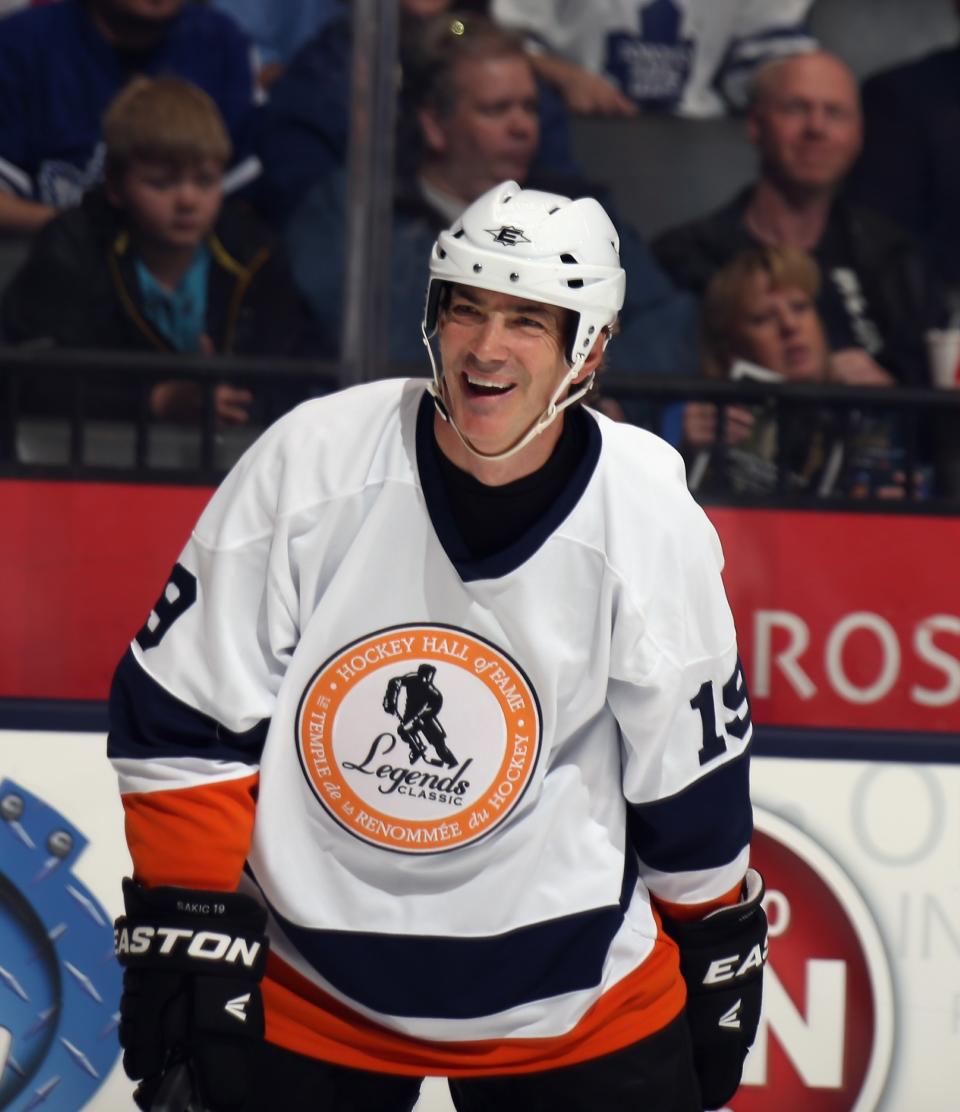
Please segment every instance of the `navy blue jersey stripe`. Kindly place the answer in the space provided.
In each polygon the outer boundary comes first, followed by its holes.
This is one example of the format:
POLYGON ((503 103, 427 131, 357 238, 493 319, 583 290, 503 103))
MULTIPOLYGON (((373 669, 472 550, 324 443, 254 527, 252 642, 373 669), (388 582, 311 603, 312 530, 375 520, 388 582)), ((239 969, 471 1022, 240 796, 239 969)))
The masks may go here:
POLYGON ((109 712, 108 757, 154 759, 169 757, 199 757, 204 759, 236 761, 256 765, 259 761, 270 720, 264 718, 248 731, 237 733, 174 697, 148 675, 128 649, 116 671, 110 693, 109 712))
POLYGON ((637 868, 634 854, 627 852, 621 896, 616 904, 527 926, 500 935, 474 938, 393 935, 384 933, 313 930, 295 925, 271 908, 274 918, 295 948, 323 978, 353 1001, 381 1013, 399 1016, 468 1019, 500 1012, 523 1004, 596 986, 600 981, 603 964, 636 886, 637 868))
POLYGON ((669 798, 645 804, 630 804, 628 810, 628 827, 633 844, 642 860, 650 867, 663 872, 692 871, 719 867, 730 862, 750 840, 753 827, 751 806, 749 800, 749 749, 740 756, 727 762, 683 791, 669 798))

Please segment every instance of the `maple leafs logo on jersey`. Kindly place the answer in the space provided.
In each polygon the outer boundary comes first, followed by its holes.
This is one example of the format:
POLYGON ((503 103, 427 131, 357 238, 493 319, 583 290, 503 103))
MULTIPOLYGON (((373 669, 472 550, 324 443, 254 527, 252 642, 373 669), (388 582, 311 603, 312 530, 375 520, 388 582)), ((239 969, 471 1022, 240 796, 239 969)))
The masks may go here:
POLYGON ((524 231, 516 226, 502 226, 498 229, 485 229, 486 232, 492 236, 494 242, 505 245, 511 246, 515 246, 520 243, 528 243, 532 241, 524 235, 524 231))

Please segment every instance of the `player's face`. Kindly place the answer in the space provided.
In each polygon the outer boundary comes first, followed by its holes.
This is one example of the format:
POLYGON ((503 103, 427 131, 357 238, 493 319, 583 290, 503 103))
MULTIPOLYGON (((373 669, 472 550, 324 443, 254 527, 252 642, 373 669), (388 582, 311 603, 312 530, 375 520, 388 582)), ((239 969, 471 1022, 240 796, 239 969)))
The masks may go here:
POLYGON ((816 307, 808 294, 797 288, 774 288, 770 276, 758 271, 748 282, 740 305, 732 335, 732 348, 735 355, 765 367, 795 381, 821 381, 825 378, 828 361, 828 349, 816 307))
POLYGON ((779 65, 768 89, 762 96, 749 118, 750 135, 760 152, 765 172, 784 185, 815 190, 833 188, 845 177, 860 150, 862 131, 858 92, 851 74, 835 59, 820 53, 797 57, 779 65))
POLYGON ((180 249, 195 248, 211 231, 218 215, 222 199, 222 166, 214 159, 205 159, 183 164, 164 161, 135 161, 127 170, 118 184, 111 189, 111 198, 124 209, 138 237, 152 245, 180 249))
MULTIPOLYGON (((502 452, 516 444, 543 413, 568 370, 563 351, 566 311, 560 308, 474 287, 454 287, 439 322, 439 342, 446 402, 454 422, 471 444, 485 456, 502 452)), ((506 482, 536 469, 548 458, 562 427, 558 419, 519 453, 493 469, 496 482, 506 482)), ((489 483, 491 474, 463 446, 453 429, 440 420, 436 426, 439 446, 454 463, 489 483)), ((584 378, 595 361, 591 358, 578 380, 584 378)))
POLYGON ((453 183, 461 197, 473 199, 502 181, 511 180, 522 182, 526 179, 539 142, 538 95, 531 67, 525 59, 517 56, 482 60, 463 59, 456 68, 455 78, 456 98, 450 115, 442 118, 434 116, 429 140, 437 158, 442 161, 444 176, 453 183))

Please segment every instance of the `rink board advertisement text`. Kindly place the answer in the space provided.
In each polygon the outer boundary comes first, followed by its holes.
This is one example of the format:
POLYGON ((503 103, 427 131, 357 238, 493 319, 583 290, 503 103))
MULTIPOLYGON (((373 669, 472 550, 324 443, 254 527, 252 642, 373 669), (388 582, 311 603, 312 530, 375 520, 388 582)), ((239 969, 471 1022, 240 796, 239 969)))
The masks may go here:
MULTIPOLYGON (((741 653, 750 683, 755 723, 782 726, 960 734, 960 593, 954 558, 960 547, 960 518, 709 508, 727 556, 724 580, 737 624, 741 653)), ((7 527, 0 533, 0 625, 15 651, 0 655, 0 697, 104 700, 115 663, 142 623, 211 492, 204 488, 79 483, 0 481, 0 512, 7 527)))
POLYGON ((769 725, 823 727, 887 731, 960 733, 960 585, 956 572, 956 554, 960 547, 960 517, 895 516, 711 508, 709 512, 722 540, 726 557, 725 583, 737 623, 741 654, 747 668, 755 721, 769 725))

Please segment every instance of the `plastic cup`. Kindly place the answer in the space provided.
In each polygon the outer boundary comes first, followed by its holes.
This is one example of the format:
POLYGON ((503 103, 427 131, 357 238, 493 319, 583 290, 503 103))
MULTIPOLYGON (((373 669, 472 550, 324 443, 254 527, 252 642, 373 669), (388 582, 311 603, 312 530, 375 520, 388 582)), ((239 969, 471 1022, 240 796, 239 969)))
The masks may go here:
POLYGON ((960 328, 954 329, 931 330, 926 333, 926 341, 931 378, 934 385, 943 388, 960 388, 960 328))

